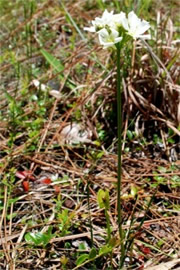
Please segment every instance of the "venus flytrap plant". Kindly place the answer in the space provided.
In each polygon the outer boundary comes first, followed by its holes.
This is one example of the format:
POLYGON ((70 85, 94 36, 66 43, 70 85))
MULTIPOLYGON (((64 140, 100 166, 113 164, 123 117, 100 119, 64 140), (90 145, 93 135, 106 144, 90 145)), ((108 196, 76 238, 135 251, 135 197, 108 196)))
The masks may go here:
MULTIPOLYGON (((113 11, 109 12, 105 10, 101 18, 97 17, 92 22, 92 26, 83 28, 86 31, 93 32, 98 34, 100 44, 103 45, 103 49, 111 47, 116 48, 117 52, 117 102, 118 124, 117 122, 118 130, 118 168, 117 191, 117 196, 118 218, 118 224, 121 247, 120 269, 122 269, 127 252, 128 251, 125 245, 125 238, 122 226, 122 217, 121 194, 121 163, 122 146, 121 142, 122 132, 122 116, 121 109, 122 111, 121 100, 121 90, 122 86, 121 79, 121 64, 120 66, 121 51, 126 43, 131 40, 131 41, 135 40, 139 38, 144 39, 149 39, 150 35, 143 34, 151 27, 148 22, 137 17, 137 15, 132 10, 126 18, 126 14, 123 11, 118 14, 113 14, 113 11)), ((108 239, 110 239, 110 232, 108 229, 108 239)), ((111 225, 109 224, 107 227, 111 225)))

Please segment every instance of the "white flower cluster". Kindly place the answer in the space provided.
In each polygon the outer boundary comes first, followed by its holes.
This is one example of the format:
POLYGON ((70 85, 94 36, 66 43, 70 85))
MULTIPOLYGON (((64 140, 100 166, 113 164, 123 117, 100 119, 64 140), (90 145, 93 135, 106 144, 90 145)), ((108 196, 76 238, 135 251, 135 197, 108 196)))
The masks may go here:
POLYGON ((144 35, 144 34, 150 27, 149 22, 148 22, 137 17, 137 15, 132 11, 131 11, 126 18, 126 13, 122 12, 118 13, 120 14, 113 14, 113 11, 109 12, 105 10, 101 18, 100 17, 96 17, 92 22, 92 26, 90 27, 85 27, 84 30, 92 32, 97 32, 99 37, 100 44, 105 48, 110 47, 119 42, 122 41, 123 37, 122 34, 122 30, 123 30, 125 34, 130 36, 134 39, 136 40, 138 38, 149 39, 151 35, 144 35))

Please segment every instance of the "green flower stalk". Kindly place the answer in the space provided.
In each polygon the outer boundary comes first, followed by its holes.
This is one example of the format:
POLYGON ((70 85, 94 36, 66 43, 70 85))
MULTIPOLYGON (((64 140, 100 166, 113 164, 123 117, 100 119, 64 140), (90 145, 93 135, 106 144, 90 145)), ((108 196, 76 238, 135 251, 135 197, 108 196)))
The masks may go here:
POLYGON ((121 45, 119 42, 116 46, 117 50, 117 118, 118 138, 118 170, 117 189, 117 201, 118 221, 118 226, 120 239, 121 247, 121 260, 120 265, 125 255, 124 240, 124 235, 122 227, 122 214, 121 195, 121 180, 122 160, 121 158, 122 154, 122 144, 121 140, 122 134, 122 111, 121 92, 121 80, 120 65, 120 61, 121 45))

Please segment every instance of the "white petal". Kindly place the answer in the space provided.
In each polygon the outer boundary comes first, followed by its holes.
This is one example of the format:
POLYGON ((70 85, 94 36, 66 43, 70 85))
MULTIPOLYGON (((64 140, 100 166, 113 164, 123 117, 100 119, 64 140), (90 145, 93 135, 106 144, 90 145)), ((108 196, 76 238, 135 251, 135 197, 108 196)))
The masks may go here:
POLYGON ((102 18, 108 18, 112 17, 113 13, 113 11, 109 12, 106 10, 105 10, 102 16, 102 18))
POLYGON ((110 48, 108 47, 113 47, 114 45, 114 43, 112 42, 107 42, 109 43, 100 44, 103 45, 103 49, 110 48))
POLYGON ((141 23, 141 24, 137 30, 137 31, 139 35, 142 34, 147 31, 150 27, 150 26, 148 22, 143 20, 141 23))
POLYGON ((108 31, 104 28, 102 29, 99 31, 98 30, 99 37, 103 38, 101 39, 106 39, 110 36, 109 35, 108 31))
POLYGON ((122 37, 119 37, 115 39, 115 43, 117 43, 121 41, 122 39, 122 37))
POLYGON ((146 39, 151 39, 151 35, 149 34, 145 35, 139 35, 139 38, 146 39))
POLYGON ((94 26, 90 26, 92 27, 84 27, 84 30, 87 31, 92 32, 96 32, 96 31, 94 26))
POLYGON ((97 26, 95 25, 102 25, 103 23, 103 19, 98 17, 97 16, 93 22, 92 21, 93 25, 97 26))
POLYGON ((109 35, 113 38, 117 38, 119 34, 119 32, 112 28, 111 29, 111 35, 109 35))
POLYGON ((139 24, 140 22, 140 20, 134 12, 135 11, 131 11, 128 15, 128 23, 130 28, 133 33, 139 24))
POLYGON ((119 14, 115 14, 113 17, 113 19, 114 23, 118 25, 119 26, 123 25, 123 20, 125 22, 126 21, 127 22, 126 16, 124 12, 120 12, 119 14))
POLYGON ((45 84, 41 84, 40 87, 42 91, 45 91, 46 89, 46 85, 45 84))
POLYGON ((125 30, 129 31, 129 27, 128 20, 126 17, 122 20, 122 26, 123 26, 125 30))
POLYGON ((35 79, 32 81, 35 87, 39 87, 40 83, 37 79, 35 79))

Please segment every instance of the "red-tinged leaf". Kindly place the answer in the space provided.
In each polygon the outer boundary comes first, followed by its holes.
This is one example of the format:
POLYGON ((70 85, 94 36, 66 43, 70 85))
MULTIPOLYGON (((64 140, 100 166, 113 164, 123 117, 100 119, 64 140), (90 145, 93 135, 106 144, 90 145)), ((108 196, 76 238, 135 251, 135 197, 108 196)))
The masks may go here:
POLYGON ((35 177, 32 175, 32 171, 28 170, 22 171, 22 173, 28 178, 33 181, 35 181, 35 177))
POLYGON ((23 170, 25 171, 16 171, 16 175, 15 173, 16 177, 17 177, 21 179, 23 179, 27 178, 33 181, 35 181, 36 180, 34 176, 32 175, 32 171, 28 170, 23 170))
POLYGON ((28 178, 32 181, 35 181, 37 179, 32 175, 31 174, 28 178))
POLYGON ((60 193, 60 191, 61 191, 59 186, 58 185, 54 185, 54 189, 56 193, 60 193))
POLYGON ((52 180, 49 178, 42 178, 44 179, 40 180, 40 183, 44 184, 48 184, 47 185, 52 183, 52 180))
POLYGON ((29 190, 29 182, 25 180, 25 181, 22 182, 22 185, 25 192, 28 192, 29 190))
POLYGON ((150 254, 151 251, 149 247, 141 246, 140 248, 142 252, 146 255, 150 254))
POLYGON ((150 254, 151 251, 150 248, 146 247, 143 249, 143 253, 146 254, 150 254))
POLYGON ((24 171, 16 171, 16 172, 15 176, 21 179, 25 179, 26 177, 23 172, 24 171))

